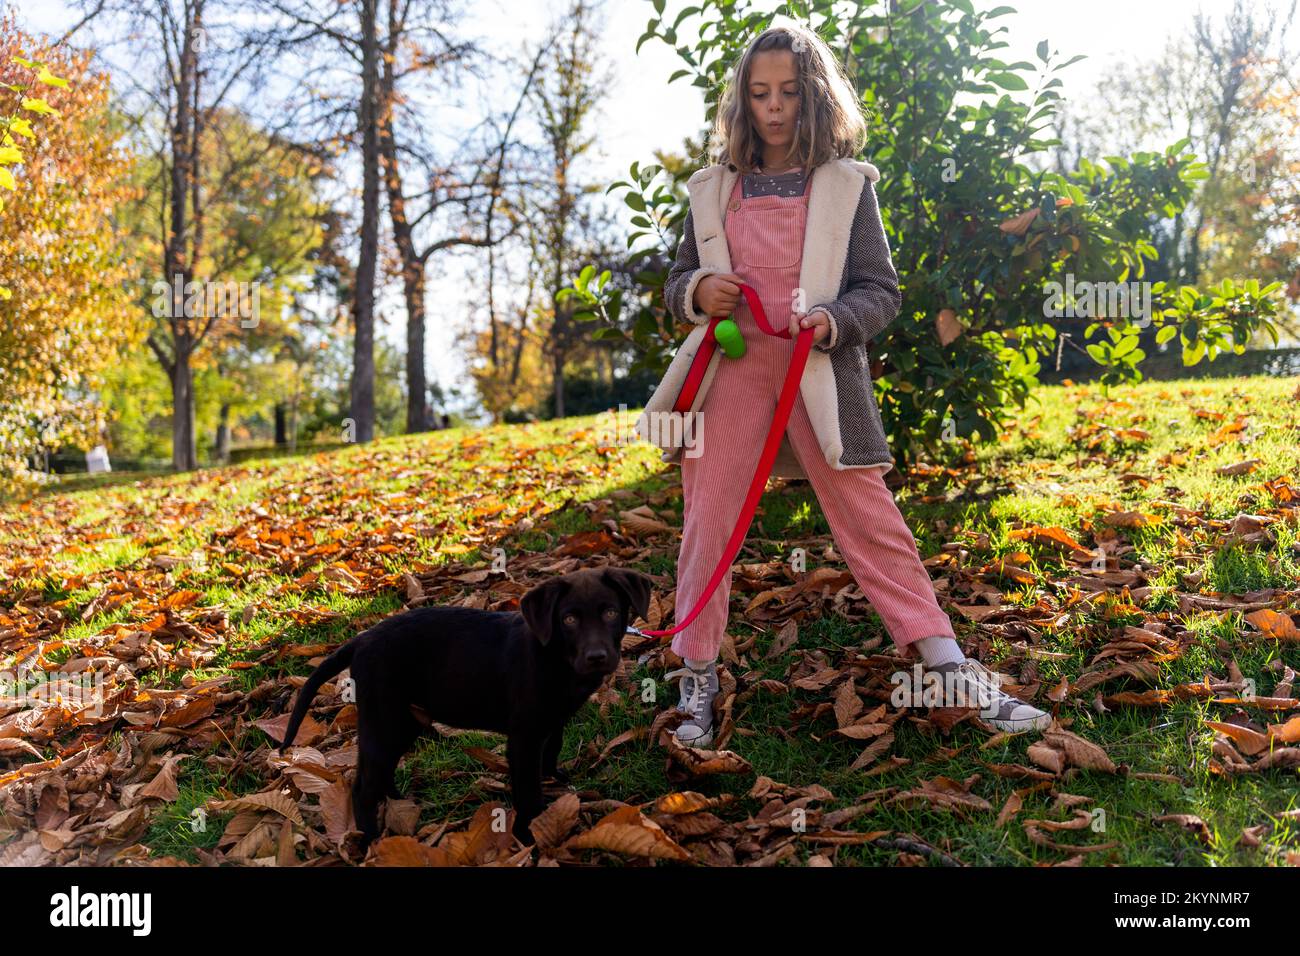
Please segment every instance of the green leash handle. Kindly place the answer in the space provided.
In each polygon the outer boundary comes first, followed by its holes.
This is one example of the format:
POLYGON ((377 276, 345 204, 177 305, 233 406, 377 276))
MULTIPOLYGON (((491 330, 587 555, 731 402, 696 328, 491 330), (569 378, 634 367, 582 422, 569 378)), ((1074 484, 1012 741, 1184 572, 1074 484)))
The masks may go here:
POLYGON ((726 356, 733 359, 741 358, 745 353, 745 342, 737 324, 732 319, 728 318, 717 323, 713 331, 714 337, 726 356))

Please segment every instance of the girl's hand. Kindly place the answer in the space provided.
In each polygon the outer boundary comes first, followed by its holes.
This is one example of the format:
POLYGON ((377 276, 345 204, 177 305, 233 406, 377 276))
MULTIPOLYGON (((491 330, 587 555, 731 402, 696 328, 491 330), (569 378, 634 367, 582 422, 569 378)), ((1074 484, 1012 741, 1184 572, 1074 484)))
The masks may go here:
POLYGON ((694 303, 696 310, 708 316, 729 315, 735 311, 741 296, 739 284, 742 280, 740 276, 733 273, 710 274, 701 280, 695 288, 694 303))
POLYGON ((789 331, 792 338, 796 338, 803 328, 813 328, 813 344, 819 343, 828 336, 830 330, 828 317, 824 311, 817 310, 811 313, 792 313, 789 322, 789 331))

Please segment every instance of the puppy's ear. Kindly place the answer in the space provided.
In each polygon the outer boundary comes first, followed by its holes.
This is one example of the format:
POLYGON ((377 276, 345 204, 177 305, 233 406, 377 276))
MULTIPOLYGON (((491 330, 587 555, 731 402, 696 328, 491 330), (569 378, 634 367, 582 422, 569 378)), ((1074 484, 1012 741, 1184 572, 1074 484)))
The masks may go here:
POLYGON ((654 581, 645 574, 631 569, 607 567, 602 572, 602 579, 611 587, 623 594, 629 604, 636 612, 636 616, 645 619, 649 609, 649 601, 654 581))
POLYGON ((562 578, 554 578, 526 592, 520 599, 520 610, 529 628, 544 647, 551 640, 556 604, 570 585, 562 578))

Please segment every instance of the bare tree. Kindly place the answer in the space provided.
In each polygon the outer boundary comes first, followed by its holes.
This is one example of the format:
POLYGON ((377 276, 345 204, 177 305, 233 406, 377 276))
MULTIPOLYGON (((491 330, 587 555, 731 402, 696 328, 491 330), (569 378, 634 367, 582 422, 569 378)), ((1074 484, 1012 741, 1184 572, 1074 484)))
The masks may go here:
POLYGON ((365 443, 373 440, 375 419, 374 402, 374 301, 379 239, 379 122, 380 90, 379 39, 377 25, 376 0, 360 0, 361 90, 358 105, 358 124, 362 138, 362 214, 359 252, 353 301, 354 347, 353 373, 350 385, 350 416, 354 423, 356 441, 365 443))
MULTIPOLYGON (((425 399, 428 389, 425 362, 426 318, 425 284, 428 266, 434 255, 454 247, 486 247, 490 251, 515 231, 497 234, 494 229, 496 209, 503 193, 502 182, 518 107, 496 141, 469 158, 440 158, 437 147, 420 134, 428 125, 426 117, 402 114, 409 100, 403 89, 420 81, 432 82, 443 97, 452 86, 446 74, 452 65, 470 66, 483 54, 471 43, 450 40, 447 32, 454 15, 444 3, 389 0, 382 61, 379 145, 395 247, 398 253, 407 318, 407 432, 420 432, 432 427, 425 414, 425 399), (438 231, 433 225, 443 211, 459 214, 438 231), (422 184, 408 192, 409 181, 422 184)), ((529 89, 538 65, 536 61, 524 83, 524 93, 529 89)), ((488 292, 491 312, 492 276, 489 267, 488 292)))
POLYGON ((381 65, 382 43, 377 0, 359 0, 354 4, 342 4, 325 0, 255 0, 255 9, 271 16, 272 24, 259 28, 268 48, 304 64, 293 80, 302 88, 287 105, 292 112, 307 112, 303 123, 316 126, 319 136, 358 141, 361 176, 361 206, 357 265, 351 276, 351 310, 353 326, 353 366, 349 389, 349 413, 355 442, 372 441, 375 428, 375 389, 374 327, 381 216, 379 124, 381 113, 381 65), (342 114, 356 116, 352 129, 335 127, 342 114), (331 50, 345 57, 341 62, 328 56, 331 50), (330 86, 330 78, 342 73, 342 80, 330 86))
POLYGON ((547 152, 550 200, 546 213, 547 233, 545 245, 550 255, 551 278, 549 292, 553 321, 548 343, 551 354, 555 416, 564 417, 564 365, 576 336, 570 305, 562 304, 556 296, 566 284, 566 271, 569 265, 575 209, 582 190, 576 186, 572 174, 574 163, 590 150, 595 138, 583 132, 591 113, 612 79, 608 69, 599 72, 594 38, 601 34, 594 21, 594 7, 586 0, 573 0, 562 19, 564 27, 562 35, 549 52, 533 96, 547 152))

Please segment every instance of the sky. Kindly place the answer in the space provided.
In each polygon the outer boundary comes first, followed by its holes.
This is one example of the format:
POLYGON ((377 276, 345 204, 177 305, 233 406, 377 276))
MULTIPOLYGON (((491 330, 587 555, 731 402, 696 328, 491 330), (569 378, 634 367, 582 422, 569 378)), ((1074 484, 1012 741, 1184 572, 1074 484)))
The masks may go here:
MULTIPOLYGON (((597 112, 592 128, 600 132, 582 175, 606 183, 625 177, 632 162, 650 163, 655 149, 679 150, 684 138, 698 133, 705 119, 703 91, 684 78, 668 84, 668 77, 682 65, 675 51, 660 41, 648 41, 637 55, 635 45, 653 11, 650 0, 604 0, 598 47, 614 76, 613 92, 597 112)), ((1153 59, 1169 36, 1187 31, 1198 9, 1217 20, 1232 7, 1230 0, 1005 0, 1018 11, 997 21, 1010 29, 1004 38, 1012 45, 998 54, 1003 60, 1034 60, 1034 47, 1045 38, 1066 57, 1082 52, 1088 57, 1063 71, 1065 99, 1084 94, 1115 63, 1153 59)), ((426 359, 430 378, 472 393, 459 351, 453 347, 456 325, 466 321, 481 293, 468 293, 456 267, 430 269, 430 316, 426 359)), ((517 54, 569 5, 561 0, 488 0, 470 3, 463 30, 498 52, 517 54)), ((79 18, 63 0, 28 0, 15 9, 23 28, 59 34, 79 18)), ((399 345, 404 342, 399 297, 390 293, 379 303, 380 314, 390 318, 380 333, 399 345)), ((501 99, 494 106, 503 111, 513 103, 520 79, 494 87, 501 99)), ((691 0, 670 0, 665 12, 672 17, 691 0)), ((975 0, 976 8, 989 9, 1004 3, 975 0)), ((775 10, 780 4, 758 2, 754 9, 775 10)), ((623 209, 616 190, 610 201, 614 209, 623 209)))

